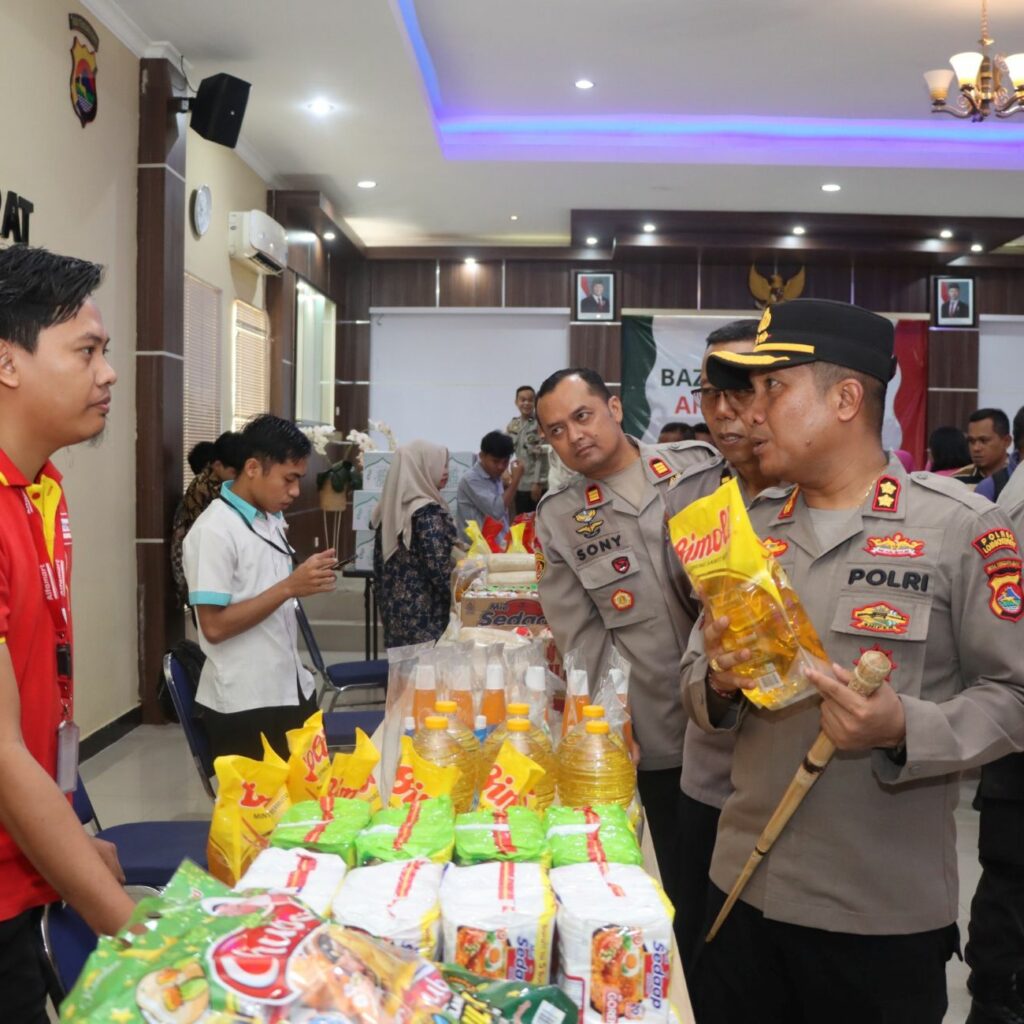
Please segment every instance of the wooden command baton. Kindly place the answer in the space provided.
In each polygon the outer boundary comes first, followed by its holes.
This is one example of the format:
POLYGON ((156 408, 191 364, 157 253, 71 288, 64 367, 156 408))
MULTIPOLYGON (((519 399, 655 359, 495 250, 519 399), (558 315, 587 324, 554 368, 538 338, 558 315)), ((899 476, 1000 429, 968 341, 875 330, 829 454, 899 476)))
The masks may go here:
MULTIPOLYGON (((808 792, 827 766, 837 748, 822 730, 808 752, 767 824, 760 835, 751 854, 708 933, 705 943, 712 942, 761 861, 765 857, 808 792)), ((879 687, 891 670, 891 661, 882 651, 868 650, 862 654, 855 668, 848 688, 864 696, 871 696, 879 687)))

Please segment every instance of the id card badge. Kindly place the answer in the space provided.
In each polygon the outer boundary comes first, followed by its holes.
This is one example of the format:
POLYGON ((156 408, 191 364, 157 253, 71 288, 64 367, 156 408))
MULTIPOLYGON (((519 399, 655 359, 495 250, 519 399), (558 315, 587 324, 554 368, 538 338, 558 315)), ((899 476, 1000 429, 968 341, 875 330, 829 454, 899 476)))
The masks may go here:
POLYGON ((72 793, 77 789, 80 729, 73 720, 65 720, 58 726, 57 741, 56 782, 63 793, 72 793))

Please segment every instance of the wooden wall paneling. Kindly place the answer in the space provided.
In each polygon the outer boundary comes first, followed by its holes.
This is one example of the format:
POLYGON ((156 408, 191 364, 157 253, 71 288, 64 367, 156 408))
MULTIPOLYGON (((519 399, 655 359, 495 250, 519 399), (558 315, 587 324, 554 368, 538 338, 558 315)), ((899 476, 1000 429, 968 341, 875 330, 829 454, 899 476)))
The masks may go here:
POLYGON ((336 380, 346 382, 365 381, 369 379, 369 361, 371 324, 343 322, 338 324, 337 339, 336 380))
POLYGON ((931 432, 941 426, 954 426, 966 431, 969 416, 978 406, 978 394, 976 390, 964 391, 938 391, 930 390, 928 395, 926 435, 930 436, 931 432))
POLYGON ((403 306, 432 307, 436 305, 436 261, 432 259, 418 260, 370 261, 370 307, 392 307, 403 306))
POLYGON ((618 272, 618 308, 643 309, 694 309, 697 305, 697 268, 695 262, 678 262, 660 261, 652 262, 623 263, 613 268, 618 272))
POLYGON ((295 311, 297 276, 293 270, 286 269, 280 276, 267 278, 266 287, 267 310, 270 326, 270 411, 285 418, 293 418, 295 411, 294 364, 295 354, 295 311))
POLYGON ((184 625, 174 595, 170 573, 168 542, 174 508, 181 496, 181 459, 183 443, 183 382, 185 186, 184 182, 187 115, 173 114, 170 103, 187 92, 182 74, 166 59, 147 58, 140 61, 137 199, 137 309, 136 408, 138 412, 136 447, 136 554, 138 605, 138 687, 144 723, 163 722, 157 695, 164 651, 180 637, 184 625))
POLYGON ((502 261, 479 261, 474 264, 466 264, 464 260, 440 261, 440 307, 500 307, 502 303, 502 261))
POLYGON ((570 327, 569 360, 571 366, 593 369, 602 375, 606 382, 618 384, 621 379, 621 326, 617 323, 572 323, 570 327))
POLYGON ((751 262, 755 262, 762 274, 766 276, 772 274, 775 261, 774 256, 759 255, 755 260, 739 262, 702 259, 700 271, 700 285, 699 308, 703 310, 724 310, 749 311, 750 316, 760 316, 756 301, 749 289, 749 275, 751 262))
POLYGON ((978 383, 979 335, 977 330, 932 329, 928 333, 928 367, 929 387, 962 388, 977 390, 978 383))
POLYGON ((505 307, 562 308, 571 306, 572 288, 571 270, 574 264, 563 261, 521 260, 507 259, 505 265, 505 307))
POLYGON ((880 312, 928 312, 928 281, 933 269, 926 266, 896 264, 861 264, 858 260, 854 268, 854 302, 858 305, 880 312))
MULTIPOLYGON (((1024 315, 1024 269, 993 268, 971 272, 976 280, 976 290, 979 314, 1002 315, 1024 315)), ((955 269, 951 268, 951 273, 956 273, 955 269)))
POLYGON ((341 320, 364 320, 368 318, 371 301, 371 283, 370 264, 363 258, 344 260, 342 296, 339 313, 341 320))
MULTIPOLYGON (((852 269, 848 261, 841 262, 815 263, 806 264, 806 283, 801 297, 849 302, 851 295, 852 269)), ((780 257, 779 273, 786 281, 799 270, 800 263, 789 264, 780 257)))

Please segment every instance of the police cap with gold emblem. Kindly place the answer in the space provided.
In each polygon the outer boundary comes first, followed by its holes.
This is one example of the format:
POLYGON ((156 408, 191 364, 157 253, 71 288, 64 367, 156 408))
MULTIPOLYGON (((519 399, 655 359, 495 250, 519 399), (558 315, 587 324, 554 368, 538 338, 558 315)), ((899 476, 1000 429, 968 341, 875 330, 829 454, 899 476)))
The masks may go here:
POLYGON ((750 371, 778 369, 815 362, 824 362, 848 368, 888 382, 895 374, 894 327, 888 319, 858 306, 831 300, 797 299, 767 307, 760 321, 753 352, 716 351, 708 354, 707 376, 712 386, 722 389, 742 389, 750 387, 750 371))

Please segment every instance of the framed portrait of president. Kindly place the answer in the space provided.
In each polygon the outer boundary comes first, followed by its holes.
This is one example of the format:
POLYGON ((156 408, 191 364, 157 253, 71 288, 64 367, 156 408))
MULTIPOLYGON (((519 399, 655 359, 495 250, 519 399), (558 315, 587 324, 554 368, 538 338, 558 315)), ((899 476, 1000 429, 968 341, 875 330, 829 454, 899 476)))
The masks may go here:
POLYGON ((975 283, 973 277, 933 275, 931 279, 931 322, 933 326, 971 328, 977 327, 978 319, 975 283))
POLYGON ((610 321, 615 319, 615 275, 612 271, 588 270, 580 270, 573 273, 573 305, 574 319, 581 321, 610 321))

